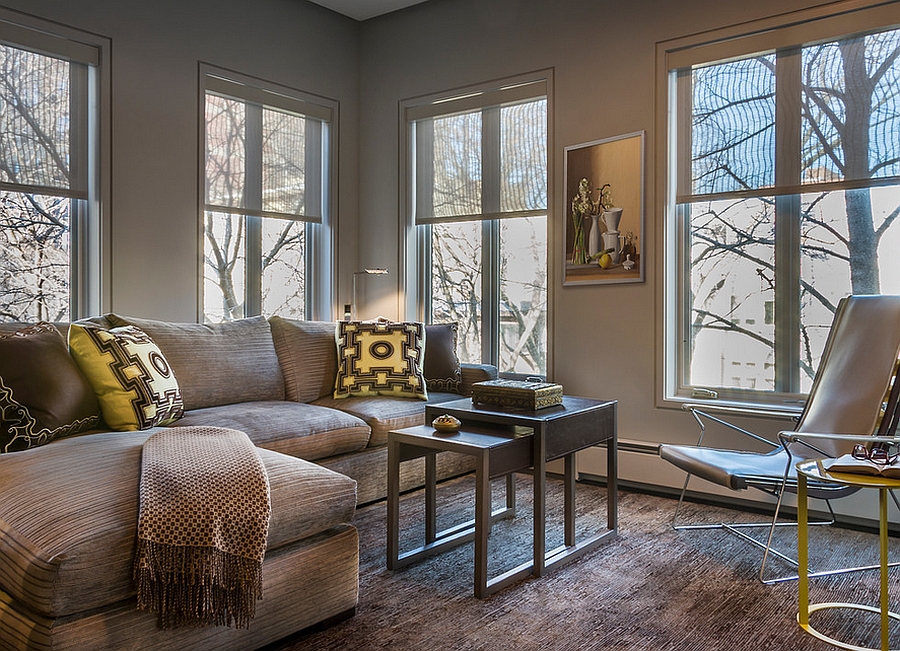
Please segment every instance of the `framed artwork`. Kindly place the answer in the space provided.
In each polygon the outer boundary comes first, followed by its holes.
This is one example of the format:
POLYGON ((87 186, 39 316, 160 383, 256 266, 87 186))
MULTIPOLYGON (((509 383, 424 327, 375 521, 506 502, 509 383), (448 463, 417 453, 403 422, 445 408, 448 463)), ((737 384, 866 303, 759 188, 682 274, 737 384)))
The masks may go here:
POLYGON ((641 131, 565 148, 565 254, 564 285, 644 282, 645 265, 643 251, 644 207, 644 132, 641 131))

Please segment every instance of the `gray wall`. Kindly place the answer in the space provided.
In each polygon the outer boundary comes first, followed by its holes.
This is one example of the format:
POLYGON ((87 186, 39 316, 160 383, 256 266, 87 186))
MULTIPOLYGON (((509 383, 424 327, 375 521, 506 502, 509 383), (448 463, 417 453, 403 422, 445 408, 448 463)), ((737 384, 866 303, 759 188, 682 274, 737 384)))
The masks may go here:
MULTIPOLYGON (((365 286, 366 312, 399 317, 400 264, 399 101, 409 98, 545 68, 555 69, 555 114, 551 156, 551 271, 552 377, 573 394, 619 400, 619 437, 647 441, 694 441, 697 430, 687 414, 656 408, 661 288, 659 277, 661 207, 655 202, 655 44, 660 41, 819 4, 814 0, 759 0, 749 3, 714 0, 435 0, 359 24, 302 0, 154 0, 0 0, 1 4, 112 39, 112 101, 111 310, 142 316, 191 321, 198 317, 198 62, 203 61, 340 101, 339 231, 337 235, 340 275, 336 306, 348 302, 351 272, 364 266, 386 266, 393 273, 365 286), (639 130, 647 131, 644 252, 646 256, 646 283, 562 287, 561 268, 563 157, 564 147, 639 130)), ((648 455, 621 456, 625 478, 675 486, 682 477, 648 455)), ((602 451, 591 450, 579 458, 580 470, 602 473, 602 451)), ((753 423, 774 431, 776 423, 753 423)))
POLYGON ((340 132, 338 193, 340 255, 343 268, 347 255, 355 257, 358 135, 358 23, 303 0, 155 0, 148 2, 127 0, 0 0, 1 5, 111 39, 112 199, 109 209, 111 256, 107 261, 111 287, 111 303, 105 307, 121 313, 192 322, 198 318, 199 229, 198 222, 198 62, 204 62, 336 100, 340 103, 340 132))
MULTIPOLYGON (((487 0, 433 0, 400 12, 367 21, 361 25, 360 100, 360 197, 364 198, 359 227, 363 263, 396 268, 399 235, 398 104, 401 100, 535 70, 554 68, 555 88, 551 162, 551 228, 554 239, 551 261, 552 378, 572 394, 619 400, 619 436, 629 440, 694 442, 698 433, 692 419, 684 412, 656 408, 658 338, 662 286, 658 279, 660 255, 659 222, 662 208, 654 199, 656 42, 820 4, 812 0, 761 0, 749 3, 714 0, 487 0), (564 147, 642 130, 647 132, 644 252, 648 255, 645 284, 562 286, 560 239, 563 219, 564 147)), ((622 472, 633 479, 680 485, 684 475, 670 472, 660 460, 622 456, 622 472)), ((399 276, 395 273, 370 311, 394 315, 399 276)), ((579 458, 579 469, 603 474, 602 452, 590 451, 579 458)), ((376 300, 374 286, 367 297, 376 300)))

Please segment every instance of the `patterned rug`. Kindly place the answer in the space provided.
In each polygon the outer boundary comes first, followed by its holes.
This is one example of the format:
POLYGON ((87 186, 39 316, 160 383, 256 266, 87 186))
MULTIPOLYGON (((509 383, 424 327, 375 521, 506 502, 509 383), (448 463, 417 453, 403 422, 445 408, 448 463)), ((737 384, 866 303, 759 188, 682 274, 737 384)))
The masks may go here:
MULTIPOLYGON (((722 649, 821 650, 833 648, 802 631, 796 622, 797 582, 763 585, 756 580, 760 552, 723 530, 676 532, 669 527, 676 501, 646 494, 619 491, 619 537, 582 558, 539 579, 530 578, 481 601, 473 597, 473 545, 468 543, 395 572, 385 566, 386 508, 383 502, 358 510, 355 522, 361 537, 360 599, 355 617, 324 630, 306 632, 269 647, 267 651, 374 649, 448 650, 543 649, 708 651, 722 649)), ((493 525, 489 568, 492 576, 527 559, 531 551, 531 481, 528 475, 517 476, 517 517, 493 525)), ((821 526, 812 535, 811 564, 833 568, 848 558, 865 563, 877 563, 877 535, 821 526)), ((878 605, 878 572, 867 572, 811 580, 812 602, 845 601, 878 605)), ((877 616, 844 610, 815 613, 812 622, 818 629, 853 644, 878 647, 877 616)), ((472 518, 474 479, 469 476, 443 484, 438 490, 439 529, 472 518)), ((579 532, 588 531, 606 523, 606 490, 601 486, 579 484, 577 502, 579 532)), ((401 503, 401 549, 410 549, 425 532, 421 523, 422 491, 405 496, 401 503)), ((753 519, 753 515, 693 504, 690 509, 703 518, 753 519)), ((553 481, 548 494, 548 512, 561 513, 561 482, 553 481)), ((562 523, 560 518, 548 522, 548 549, 562 541, 562 523)), ((796 539, 792 527, 779 530, 780 543, 794 554, 796 539)), ((897 611, 898 576, 891 571, 892 610, 897 611)), ((900 625, 891 630, 892 649, 900 645, 900 625)), ((502 504, 502 484, 494 483, 495 505, 502 504)), ((892 551, 900 551, 900 541, 892 541, 892 551)))

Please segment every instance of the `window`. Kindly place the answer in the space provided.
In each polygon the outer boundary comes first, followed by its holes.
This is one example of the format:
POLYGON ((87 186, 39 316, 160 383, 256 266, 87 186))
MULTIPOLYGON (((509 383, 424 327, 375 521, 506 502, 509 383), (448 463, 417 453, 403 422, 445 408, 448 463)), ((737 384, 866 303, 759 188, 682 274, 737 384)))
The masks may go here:
POLYGON ((103 43, 85 43, 76 32, 19 17, 8 23, 5 12, 0 14, 0 251, 0 321, 67 321, 100 311, 100 215, 98 150, 100 77, 99 68, 103 43))
POLYGON ((337 109, 334 103, 238 75, 204 67, 205 97, 205 136, 203 146, 205 165, 205 199, 202 231, 204 246, 203 315, 207 322, 220 322, 264 313, 299 319, 325 318, 331 314, 326 284, 330 245, 328 185, 331 127, 337 109))
POLYGON ((417 239, 417 309, 428 322, 457 322, 460 331, 459 352, 462 361, 494 363, 506 374, 543 375, 547 373, 547 202, 548 78, 515 80, 446 97, 429 98, 407 103, 404 109, 408 132, 410 170, 409 197, 417 239))
POLYGON ((743 35, 728 33, 692 46, 667 43, 669 156, 667 215, 666 397, 676 399, 698 388, 712 389, 720 398, 772 404, 794 403, 809 391, 838 301, 847 294, 900 293, 900 272, 895 253, 900 245, 900 35, 888 8, 876 7, 833 15, 815 15, 791 24, 791 30, 771 27, 743 35), (728 362, 743 364, 749 374, 742 379, 725 374, 728 362))

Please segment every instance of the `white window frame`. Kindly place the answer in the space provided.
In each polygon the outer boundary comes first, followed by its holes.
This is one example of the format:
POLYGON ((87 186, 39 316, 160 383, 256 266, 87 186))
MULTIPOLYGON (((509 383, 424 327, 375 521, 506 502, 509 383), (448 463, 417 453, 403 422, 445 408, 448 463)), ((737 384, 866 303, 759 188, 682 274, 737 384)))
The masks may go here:
MULTIPOLYGON (((690 107, 690 96, 679 90, 676 71, 695 65, 734 59, 760 52, 775 51, 812 43, 836 40, 848 35, 898 27, 898 2, 845 1, 663 42, 657 44, 657 102, 656 121, 659 151, 657 158, 657 197, 663 217, 659 225, 660 240, 663 244, 663 261, 658 270, 662 319, 657 322, 657 335, 662 344, 658 363, 657 405, 661 407, 677 407, 686 402, 735 407, 762 405, 777 413, 796 413, 806 399, 803 393, 775 392, 771 397, 739 391, 710 391, 688 385, 683 381, 688 338, 678 314, 688 302, 684 264, 678 244, 685 241, 684 221, 678 211, 676 197, 683 192, 675 178, 679 163, 689 159, 688 143, 679 138, 672 124, 676 109, 690 107)), ((776 247, 787 248, 796 239, 797 233, 781 232, 791 225, 791 220, 781 220, 776 247)), ((776 337, 777 354, 799 356, 791 337, 776 337)), ((778 202, 796 201, 800 193, 817 190, 814 185, 798 187, 796 194, 786 194, 780 189, 778 202)), ((799 274, 792 264, 776 270, 778 274, 799 274)), ((792 285, 790 278, 781 277, 781 286, 792 285)), ((859 183, 848 181, 847 188, 860 187, 859 183)), ((799 319, 799 305, 790 311, 799 319)), ((780 377, 782 385, 791 383, 790 378, 780 377)), ((781 368, 779 375, 795 370, 781 368)), ((750 194, 767 195, 766 189, 750 194)), ((782 295, 781 301, 791 300, 782 295)), ((879 185, 874 182, 864 187, 879 185)))
POLYGON ((549 69, 403 101, 400 108, 402 209, 401 214, 401 231, 406 235, 401 243, 400 264, 405 271, 401 282, 406 303, 401 306, 408 318, 424 321, 429 320, 431 300, 431 224, 445 222, 482 221, 482 328, 482 362, 498 365, 500 354, 500 320, 499 305, 500 283, 499 256, 500 218, 546 216, 547 226, 548 301, 547 314, 547 376, 552 367, 552 286, 550 273, 552 241, 551 214, 552 197, 550 174, 552 157, 553 91, 553 71, 549 69), (542 210, 502 212, 492 204, 499 202, 499 190, 493 194, 494 185, 499 187, 499 180, 484 153, 482 213, 437 219, 432 215, 417 215, 415 177, 417 166, 430 165, 430 161, 418 161, 415 152, 415 122, 422 119, 481 109, 483 113, 483 141, 499 140, 499 108, 501 104, 545 96, 547 104, 547 207, 542 210))
POLYGON ((305 308, 306 320, 329 320, 334 318, 334 287, 331 279, 335 277, 334 233, 337 227, 335 202, 338 161, 339 102, 333 100, 208 64, 200 63, 199 104, 200 108, 199 169, 200 204, 199 209, 199 301, 198 312, 202 317, 205 312, 205 268, 204 258, 205 238, 204 225, 206 212, 210 210, 243 216, 248 220, 245 248, 245 316, 259 315, 262 311, 261 284, 261 270, 251 269, 250 260, 262 252, 250 249, 260 243, 260 217, 280 217, 305 222, 305 273, 306 281, 305 308), (228 97, 251 105, 280 109, 321 121, 321 160, 312 169, 320 178, 308 178, 307 182, 317 190, 316 207, 309 215, 284 215, 252 207, 226 207, 207 204, 206 151, 206 125, 205 110, 207 92, 228 97))
POLYGON ((102 37, 28 15, 0 8, 0 40, 9 46, 84 65, 81 81, 71 92, 86 94, 75 98, 86 114, 73 116, 82 122, 84 132, 75 134, 71 142, 71 158, 83 161, 74 172, 78 177, 75 189, 48 188, 0 182, 0 189, 16 192, 63 196, 71 199, 69 228, 70 244, 69 321, 101 313, 110 305, 111 285, 106 263, 110 256, 109 219, 105 207, 110 204, 110 107, 110 41, 102 37))

